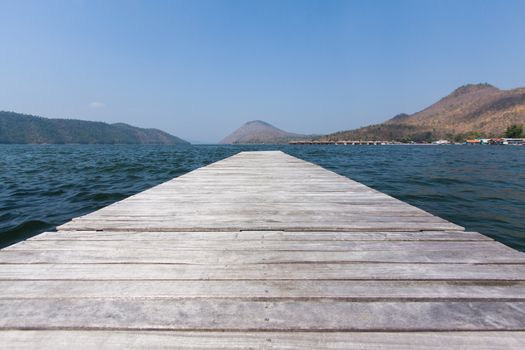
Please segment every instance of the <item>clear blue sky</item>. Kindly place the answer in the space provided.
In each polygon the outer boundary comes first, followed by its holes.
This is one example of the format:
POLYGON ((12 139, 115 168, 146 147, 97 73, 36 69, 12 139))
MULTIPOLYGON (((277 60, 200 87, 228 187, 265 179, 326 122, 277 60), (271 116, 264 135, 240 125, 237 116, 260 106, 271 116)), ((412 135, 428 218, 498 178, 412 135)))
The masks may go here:
POLYGON ((324 133, 353 128, 382 121, 402 112, 413 113, 430 104, 464 83, 487 82, 506 89, 525 85, 525 1, 499 0, 329 1, 210 0, 172 1, 52 1, 0 0, 0 109, 53 117, 64 117, 112 122, 122 121, 138 126, 159 128, 190 140, 215 142, 248 120, 262 119, 286 130, 303 133, 324 133))

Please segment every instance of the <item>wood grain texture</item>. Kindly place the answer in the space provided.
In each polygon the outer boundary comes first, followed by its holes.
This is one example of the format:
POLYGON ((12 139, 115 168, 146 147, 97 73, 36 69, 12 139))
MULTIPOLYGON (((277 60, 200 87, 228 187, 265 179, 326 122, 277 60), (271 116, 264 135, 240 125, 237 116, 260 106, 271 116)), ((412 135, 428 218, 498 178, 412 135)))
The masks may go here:
POLYGON ((493 300, 506 301, 516 300, 525 301, 525 281, 442 281, 388 280, 384 281, 372 280, 205 280, 93 280, 86 281, 77 280, 5 280, 0 282, 0 299, 43 298, 159 298, 170 299, 193 298, 219 298, 261 300, 324 299, 395 301, 405 300, 416 301, 420 300, 461 301, 489 301, 493 300))
POLYGON ((211 349, 428 349, 444 348, 481 349, 521 349, 525 339, 525 255, 476 232, 466 232, 463 228, 357 182, 280 152, 244 152, 191 172, 65 224, 56 232, 48 232, 0 250, 0 345, 10 349, 139 349, 144 348, 211 349))
POLYGON ((131 280, 271 280, 414 280, 479 280, 502 281, 525 281, 525 264, 452 264, 378 263, 353 263, 349 264, 335 263, 295 263, 230 265, 158 264, 37 264, 0 264, 0 280, 131 280))
MULTIPOLYGON (((15 249, 0 251, 0 264, 93 264, 97 263, 114 264, 154 264, 225 265, 270 264, 300 263, 339 264, 362 263, 415 263, 438 264, 446 263, 469 264, 476 263, 525 264, 525 256, 516 252, 510 252, 497 246, 491 247, 486 247, 482 250, 471 250, 480 247, 454 247, 448 250, 441 250, 434 246, 418 245, 398 245, 396 250, 382 250, 377 247, 354 250, 335 250, 332 245, 328 246, 318 245, 313 247, 309 246, 289 246, 288 250, 284 248, 273 250, 266 246, 266 249, 230 247, 221 250, 219 246, 212 249, 201 249, 194 247, 181 249, 141 248, 132 248, 128 246, 93 248, 93 246, 84 249, 75 247, 55 249, 47 247, 42 247, 38 249, 15 249), (411 250, 410 248, 418 248, 421 250, 411 250)), ((442 249, 448 248, 447 245, 441 245, 442 249)), ((106 243, 110 241, 103 241, 99 243, 106 243)))
POLYGON ((429 231, 407 232, 355 232, 327 231, 319 232, 311 231, 307 232, 295 231, 237 231, 231 232, 219 231, 197 232, 150 232, 133 231, 129 232, 113 231, 60 231, 58 232, 46 232, 32 237, 27 240, 74 240, 79 241, 83 240, 106 241, 129 241, 133 240, 146 241, 163 241, 168 243, 174 240, 181 241, 188 241, 201 240, 208 241, 237 240, 250 241, 257 240, 266 241, 270 240, 285 241, 453 241, 457 242, 464 241, 492 241, 492 239, 476 232, 458 231, 429 231))
POLYGON ((35 299, 0 299, 0 328, 11 329, 43 329, 116 329, 187 330, 267 331, 271 330, 288 331, 392 331, 519 330, 525 330, 525 302, 477 301, 462 302, 425 301, 411 302, 376 301, 372 302, 356 301, 320 300, 252 301, 208 298, 204 299, 148 299, 140 298, 68 299, 39 298, 35 299))
POLYGON ((302 332, 214 332, 160 331, 89 331, 75 330, 71 331, 57 330, 9 330, 0 332, 0 343, 10 345, 9 349, 17 350, 24 349, 54 350, 121 349, 157 349, 208 350, 212 349, 235 350, 258 349, 268 350, 272 349, 331 350, 375 350, 382 349, 405 350, 423 349, 504 350, 521 350, 525 341, 525 332, 507 332, 503 331, 473 332, 458 331, 450 332, 302 332))

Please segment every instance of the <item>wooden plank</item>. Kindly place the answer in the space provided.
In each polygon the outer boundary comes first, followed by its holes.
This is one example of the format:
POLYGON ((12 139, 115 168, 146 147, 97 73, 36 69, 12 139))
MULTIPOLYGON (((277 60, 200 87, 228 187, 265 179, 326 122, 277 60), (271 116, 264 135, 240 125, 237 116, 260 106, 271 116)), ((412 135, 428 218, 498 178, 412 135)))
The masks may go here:
POLYGON ((492 239, 476 232, 460 231, 431 231, 409 232, 335 232, 331 231, 317 232, 257 231, 211 232, 157 232, 151 231, 147 232, 93 231, 62 231, 58 232, 46 232, 27 239, 30 240, 73 240, 80 241, 84 240, 107 241, 129 241, 133 240, 142 241, 165 241, 168 245, 171 240, 179 240, 183 241, 194 240, 220 241, 239 240, 250 241, 254 240, 299 241, 459 241, 492 241, 492 239))
MULTIPOLYGON (((327 220, 332 219, 340 226, 344 226, 351 222, 352 226, 365 225, 367 221, 363 220, 363 215, 353 214, 349 214, 329 213, 323 216, 323 213, 312 214, 295 212, 287 212, 291 215, 297 214, 299 218, 286 220, 291 217, 285 214, 274 214, 271 219, 267 219, 270 213, 258 212, 237 212, 235 215, 233 211, 229 215, 221 216, 217 219, 217 225, 233 225, 233 223, 239 221, 247 225, 249 218, 257 222, 268 224, 273 222, 284 223, 300 226, 322 219, 327 220), (302 215, 310 217, 307 219, 301 219, 302 215)), ((77 219, 73 222, 84 222, 88 224, 102 223, 110 225, 116 222, 127 222, 131 224, 151 226, 156 225, 178 227, 179 221, 186 225, 209 219, 208 215, 195 213, 196 214, 185 214, 178 216, 151 216, 146 215, 102 216, 95 216, 89 219, 77 219)), ((444 225, 449 223, 440 218, 429 216, 407 216, 387 215, 383 214, 373 216, 368 225, 392 225, 392 221, 397 221, 396 228, 400 224, 416 224, 420 223, 424 225, 440 224, 444 225)), ((332 226, 326 222, 321 228, 332 226)))
MULTIPOLYGON (((196 247, 184 249, 173 249, 167 245, 166 249, 160 250, 156 248, 105 247, 98 249, 81 247, 69 249, 65 248, 53 249, 38 248, 33 250, 15 249, 7 249, 0 252, 0 264, 62 264, 73 263, 77 264, 102 263, 134 264, 138 263, 157 264, 202 264, 236 265, 259 264, 306 263, 362 263, 366 262, 383 263, 423 263, 434 264, 445 263, 470 264, 474 263, 495 264, 525 264, 525 255, 505 248, 494 247, 481 250, 471 250, 467 248, 453 247, 449 250, 437 247, 432 250, 423 246, 421 250, 388 250, 338 251, 326 249, 308 250, 266 250, 244 249, 236 247, 223 249, 219 246, 200 250, 196 247)), ((126 241, 99 241, 103 243, 113 242, 117 243, 126 241)))
POLYGON ((62 299, 0 299, 0 328, 9 329, 95 329, 206 330, 248 331, 252 330, 307 331, 363 331, 367 330, 384 331, 438 331, 461 330, 525 330, 525 302, 427 302, 423 301, 413 302, 350 302, 335 300, 329 302, 308 300, 276 301, 252 301, 221 299, 122 299, 62 299))
POLYGON ((89 231, 98 230, 121 231, 200 231, 208 230, 210 231, 259 230, 283 230, 314 231, 324 230, 341 231, 390 231, 394 232, 415 231, 424 231, 441 230, 445 231, 456 230, 463 230, 463 228, 454 224, 445 222, 441 223, 422 223, 391 221, 374 223, 370 221, 333 222, 305 221, 290 222, 283 218, 281 223, 271 219, 256 221, 247 217, 236 221, 211 223, 201 221, 189 220, 187 223, 174 221, 164 222, 131 222, 126 220, 118 221, 72 221, 56 228, 60 230, 70 230, 89 231))
POLYGON ((501 244, 490 241, 465 242, 449 241, 398 241, 394 242, 374 241, 247 241, 240 240, 220 241, 197 240, 193 241, 175 240, 167 242, 159 241, 120 241, 32 240, 13 245, 0 252, 0 263, 158 263, 189 264, 244 264, 313 262, 326 263, 372 262, 427 263, 496 263, 521 264, 525 263, 525 255, 515 251, 501 244))
POLYGON ((314 332, 191 332, 169 331, 96 331, 74 330, 69 331, 53 330, 9 330, 0 332, 0 342, 9 349, 18 350, 35 349, 46 350, 125 349, 176 349, 187 350, 221 349, 225 350, 266 349, 352 350, 357 349, 361 350, 394 349, 402 350, 431 349, 521 350, 525 341, 525 332, 409 332, 398 333, 392 332, 314 332))
POLYGON ((70 280, 60 281, 40 280, 34 281, 14 280, 0 281, 0 299, 45 298, 191 298, 219 298, 264 300, 269 299, 312 299, 319 298, 364 301, 382 300, 433 301, 525 301, 525 282, 493 281, 381 281, 287 280, 245 281, 225 280, 221 281, 213 280, 201 281, 181 280, 177 281, 147 280, 104 280, 100 281, 94 280, 86 281, 70 280))
POLYGON ((179 231, 175 232, 135 231, 124 232, 118 231, 61 231, 57 232, 46 232, 30 238, 28 240, 144 240, 160 240, 168 242, 172 240, 197 240, 202 239, 214 241, 219 240, 232 240, 236 239, 248 241, 252 240, 321 241, 492 241, 492 239, 476 232, 458 231, 429 231, 407 232, 366 232, 352 231, 348 232, 326 231, 317 232, 313 231, 307 232, 293 231, 245 231, 189 232, 179 231))
POLYGON ((474 241, 468 242, 446 241, 434 241, 430 242, 422 241, 298 241, 254 240, 250 241, 238 240, 209 241, 204 240, 140 241, 133 240, 125 241, 88 241, 66 240, 51 241, 43 240, 28 240, 7 247, 2 251, 25 250, 86 250, 127 249, 131 252, 136 250, 151 249, 159 251, 180 250, 207 251, 244 251, 249 250, 254 251, 258 250, 269 251, 311 251, 315 252, 326 251, 334 252, 339 251, 343 252, 364 251, 390 251, 396 250, 427 251, 459 251, 470 254, 470 250, 487 251, 503 254, 508 253, 508 256, 523 261, 525 255, 494 241, 474 241))
POLYGON ((282 263, 284 264, 259 264, 237 265, 233 268, 228 265, 189 265, 167 264, 11 264, 0 264, 0 280, 122 280, 136 279, 149 280, 207 280, 211 279, 226 280, 250 280, 255 279, 266 280, 270 279, 279 280, 302 280, 306 279, 315 280, 346 280, 350 279, 363 280, 478 280, 521 281, 525 280, 525 265, 499 264, 419 264, 373 263, 338 264, 282 263))
POLYGON ((114 208, 97 214, 90 214, 91 219, 95 217, 104 220, 115 218, 129 217, 131 213, 133 218, 172 219, 190 215, 200 216, 207 215, 231 215, 236 216, 241 210, 243 215, 252 215, 256 217, 264 214, 279 215, 307 215, 320 216, 324 215, 335 216, 339 216, 343 218, 356 218, 362 215, 374 214, 374 217, 380 218, 384 217, 388 218, 397 217, 430 218, 436 220, 431 215, 422 211, 408 210, 389 207, 382 208, 377 206, 355 206, 349 214, 347 206, 335 206, 331 208, 310 206, 307 208, 301 208, 295 205, 269 205, 265 208, 250 205, 250 208, 241 209, 241 205, 235 204, 221 207, 201 206, 190 208, 186 205, 180 208, 174 207, 164 210, 154 210, 151 208, 129 208, 118 210, 114 208))
POLYGON ((405 203, 391 197, 386 197, 378 193, 364 194, 353 194, 350 196, 343 192, 327 192, 323 193, 309 192, 297 193, 284 191, 258 192, 254 193, 238 192, 233 192, 221 193, 221 197, 200 196, 195 193, 181 193, 169 195, 155 194, 147 195, 143 192, 138 195, 133 196, 111 205, 105 208, 134 207, 143 207, 153 203, 164 203, 178 205, 183 205, 184 203, 207 204, 236 203, 262 203, 269 204, 273 203, 292 204, 299 204, 308 201, 315 202, 322 199, 327 203, 339 203, 345 205, 377 205, 385 207, 389 204, 401 206, 405 203))

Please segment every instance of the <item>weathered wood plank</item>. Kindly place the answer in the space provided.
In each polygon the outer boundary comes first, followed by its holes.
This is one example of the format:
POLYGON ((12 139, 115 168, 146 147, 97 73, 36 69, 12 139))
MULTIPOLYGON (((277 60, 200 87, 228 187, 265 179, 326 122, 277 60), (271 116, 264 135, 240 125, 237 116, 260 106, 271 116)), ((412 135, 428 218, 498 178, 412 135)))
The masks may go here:
POLYGON ((342 218, 357 218, 362 215, 372 214, 379 218, 383 217, 390 218, 394 217, 427 218, 435 220, 430 214, 420 211, 399 209, 390 207, 383 208, 376 206, 354 206, 349 214, 348 206, 335 206, 331 208, 311 206, 307 208, 300 208, 294 205, 279 206, 274 206, 270 205, 265 208, 250 206, 251 207, 242 209, 240 205, 234 205, 226 207, 221 207, 199 206, 190 208, 186 205, 180 209, 172 207, 166 210, 155 210, 152 208, 129 208, 118 210, 114 208, 97 214, 90 214, 91 218, 97 218, 104 220, 115 218, 117 219, 131 217, 139 220, 143 218, 160 219, 174 219, 189 215, 202 216, 211 214, 237 216, 241 210, 243 215, 252 215, 256 217, 263 215, 277 215, 281 216, 296 215, 300 216, 305 215, 322 216, 325 214, 329 216, 339 216, 342 218))
POLYGON ((377 262, 408 263, 498 263, 521 264, 525 263, 525 255, 493 241, 430 241, 290 241, 264 240, 258 241, 230 240, 210 241, 200 240, 145 241, 135 240, 124 241, 30 240, 13 245, 0 251, 0 263, 162 263, 185 264, 244 264, 313 262, 324 263, 377 262))
MULTIPOLYGON (((343 214, 339 215, 329 214, 325 215, 317 214, 308 216, 303 219, 299 216, 294 220, 291 219, 287 220, 288 216, 279 214, 274 216, 270 219, 263 213, 256 214, 244 213, 238 213, 235 215, 223 216, 217 219, 217 226, 226 225, 233 226, 236 221, 248 226, 250 217, 255 222, 268 225, 273 223, 277 223, 287 227, 292 225, 301 227, 317 220, 332 220, 333 224, 325 223, 319 228, 327 227, 331 227, 335 225, 342 226, 358 227, 359 225, 368 226, 398 227, 403 224, 410 225, 417 225, 417 224, 429 226, 435 224, 439 227, 445 226, 449 223, 442 219, 436 217, 416 216, 405 216, 377 215, 369 221, 364 221, 362 215, 343 214)), ((127 216, 95 217, 88 219, 77 219, 73 221, 74 223, 81 222, 91 225, 98 223, 106 225, 113 225, 116 223, 126 222, 132 225, 140 225, 151 226, 158 225, 164 227, 177 227, 182 224, 189 225, 198 225, 199 221, 209 219, 206 215, 198 214, 193 215, 189 215, 159 217, 139 216, 131 215, 127 216)))
POLYGON ((463 265, 453 264, 408 264, 386 263, 322 264, 296 263, 284 264, 259 264, 237 265, 233 268, 228 265, 189 265, 167 264, 0 264, 0 280, 42 280, 46 279, 57 280, 123 280, 132 279, 155 280, 207 280, 211 279, 230 280, 250 280, 255 279, 266 280, 270 279, 279 280, 324 280, 328 279, 339 280, 357 279, 362 280, 493 280, 504 281, 525 281, 525 265, 521 264, 514 265, 510 264, 467 264, 463 265))
POLYGON ((315 231, 323 230, 344 231, 398 231, 402 232, 406 231, 459 230, 463 230, 463 228, 454 224, 445 222, 433 223, 428 223, 389 221, 377 222, 366 221, 336 222, 332 221, 323 223, 314 220, 306 221, 289 222, 283 217, 281 222, 275 220, 269 219, 257 221, 247 217, 236 221, 222 222, 211 224, 204 221, 196 221, 192 218, 186 222, 175 221, 161 222, 134 222, 126 220, 118 221, 72 221, 63 225, 58 227, 59 230, 72 230, 91 231, 95 230, 130 231, 199 231, 208 230, 212 231, 257 230, 284 230, 315 231))
POLYGON ((251 349, 352 350, 356 349, 363 350, 393 349, 402 350, 424 349, 521 350, 525 341, 525 332, 409 332, 398 333, 392 332, 236 332, 191 332, 169 331, 108 331, 12 330, 0 331, 0 341, 6 348, 15 350, 38 349, 42 350, 99 349, 183 349, 199 350, 210 349, 239 350, 251 349))
POLYGON ((76 281, 72 280, 60 281, 41 280, 33 281, 0 281, 0 299, 12 298, 16 299, 27 298, 205 298, 255 299, 259 300, 272 299, 313 299, 317 298, 355 300, 400 300, 415 301, 419 300, 436 301, 494 301, 498 300, 505 301, 518 300, 525 301, 525 282, 493 281, 371 281, 301 280, 280 280, 253 281, 217 280, 198 281, 184 280, 178 281, 104 280, 76 281))
MULTIPOLYGON (((499 264, 525 264, 525 255, 497 247, 472 250, 467 248, 457 247, 447 250, 439 247, 421 247, 421 250, 368 250, 340 251, 325 249, 288 247, 295 250, 285 250, 285 248, 273 250, 223 246, 203 248, 194 247, 173 249, 166 244, 166 249, 150 248, 132 248, 126 244, 121 248, 116 247, 102 247, 98 249, 90 247, 47 249, 43 247, 31 250, 17 249, 7 249, 0 252, 0 264, 25 264, 110 263, 127 264, 143 263, 231 265, 297 263, 364 263, 368 262, 381 263, 450 263, 465 264, 470 263, 499 264)), ((110 241, 117 243, 126 241, 110 241)))
POLYGON ((254 240, 299 241, 492 241, 492 239, 476 232, 460 231, 431 231, 409 232, 337 232, 331 231, 317 232, 257 231, 213 232, 157 232, 151 231, 147 232, 93 231, 60 231, 58 232, 46 232, 27 239, 30 240, 69 240, 124 241, 136 240, 141 241, 150 241, 159 240, 168 243, 173 240, 179 240, 183 241, 192 240, 223 241, 238 240, 250 241, 254 240))
POLYGON ((178 205, 183 205, 184 203, 205 204, 238 203, 251 203, 255 204, 260 203, 269 204, 273 203, 290 204, 300 204, 309 201, 313 203, 318 202, 321 198, 327 203, 341 204, 346 205, 376 205, 385 207, 389 204, 400 206, 407 204, 391 197, 386 197, 378 193, 364 194, 353 194, 350 196, 343 192, 328 192, 322 193, 310 192, 296 193, 284 191, 258 192, 251 193, 241 192, 233 192, 221 193, 221 197, 213 197, 191 193, 181 193, 169 195, 153 194, 147 196, 142 194, 133 196, 111 205, 105 208, 120 208, 124 206, 137 207, 143 207, 153 203, 162 203, 178 205))
POLYGON ((100 329, 201 330, 262 330, 299 331, 303 330, 360 331, 368 330, 383 331, 410 331, 487 330, 525 330, 525 302, 423 302, 350 302, 335 300, 329 302, 308 300, 276 301, 252 301, 221 299, 169 299, 54 299, 41 299, 0 299, 0 328, 9 329, 27 328, 32 329, 100 329))
POLYGON ((343 252, 362 251, 391 251, 395 250, 426 251, 460 251, 466 255, 472 249, 482 253, 486 250, 495 253, 508 253, 509 258, 515 258, 523 262, 524 255, 495 241, 472 241, 468 242, 446 241, 435 241, 429 242, 421 241, 298 241, 254 240, 250 241, 236 240, 210 241, 206 240, 138 241, 134 240, 124 241, 88 241, 66 240, 51 241, 43 240, 27 240, 7 247, 2 251, 23 250, 85 250, 126 249, 130 251, 147 249, 162 250, 229 251, 263 250, 268 251, 329 251, 334 252, 339 251, 343 252))

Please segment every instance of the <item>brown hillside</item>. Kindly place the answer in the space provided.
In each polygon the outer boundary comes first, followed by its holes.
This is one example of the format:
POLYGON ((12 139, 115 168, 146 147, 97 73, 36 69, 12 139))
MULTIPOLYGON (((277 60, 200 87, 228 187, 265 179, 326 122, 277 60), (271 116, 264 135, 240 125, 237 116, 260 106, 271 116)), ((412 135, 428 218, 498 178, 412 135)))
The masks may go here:
POLYGON ((509 90, 501 90, 488 84, 470 84, 461 87, 424 110, 411 115, 399 115, 383 123, 353 130, 336 133, 323 137, 330 140, 353 139, 371 139, 394 140, 411 139, 418 141, 441 138, 456 139, 461 139, 466 136, 471 135, 500 136, 507 127, 513 124, 525 124, 525 88, 521 88, 509 90))

